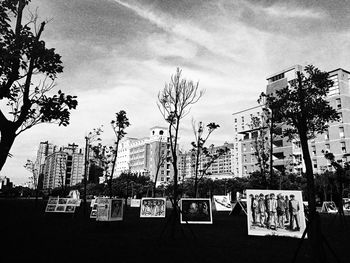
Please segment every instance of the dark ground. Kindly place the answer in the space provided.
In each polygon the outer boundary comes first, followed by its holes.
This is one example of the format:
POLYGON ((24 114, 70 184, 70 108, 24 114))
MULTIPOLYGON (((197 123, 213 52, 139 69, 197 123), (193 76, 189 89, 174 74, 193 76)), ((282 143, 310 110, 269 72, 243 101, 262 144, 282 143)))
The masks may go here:
MULTIPOLYGON (((231 215, 227 212, 213 212, 213 225, 182 225, 185 235, 181 234, 180 225, 175 230, 176 235, 174 240, 170 236, 171 224, 166 225, 167 219, 149 219, 139 218, 139 208, 127 208, 123 222, 97 222, 84 215, 82 206, 74 216, 66 214, 45 214, 46 201, 39 200, 38 206, 35 208, 35 200, 17 199, 0 199, 1 214, 0 219, 1 236, 0 255, 0 262, 121 262, 242 262, 246 263, 277 262, 290 263, 301 239, 282 237, 259 237, 247 235, 247 224, 245 214, 231 215), (161 235, 165 225, 165 234, 161 235), (195 238, 191 233, 190 228, 194 232, 195 238)), ((321 214, 323 232, 331 246, 335 251, 341 262, 350 262, 350 216, 345 216, 346 224, 342 226, 340 216, 321 214)), ((304 240, 296 262, 310 262, 308 240, 304 240)), ((329 254, 329 262, 337 262, 332 258, 329 254)))

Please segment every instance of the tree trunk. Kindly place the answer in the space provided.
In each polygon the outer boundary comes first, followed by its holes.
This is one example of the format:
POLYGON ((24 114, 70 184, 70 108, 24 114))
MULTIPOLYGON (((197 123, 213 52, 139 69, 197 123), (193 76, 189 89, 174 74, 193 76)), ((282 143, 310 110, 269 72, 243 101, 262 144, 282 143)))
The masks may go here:
POLYGON ((312 257, 314 262, 318 262, 322 263, 327 261, 324 249, 322 243, 322 235, 320 223, 320 219, 316 211, 315 185, 314 182, 313 169, 308 146, 308 142, 306 130, 306 125, 302 125, 299 129, 300 140, 302 148, 304 163, 306 168, 307 184, 308 197, 309 211, 309 218, 308 237, 310 240, 312 251, 312 257))
POLYGON ((2 127, 0 131, 1 138, 0 141, 0 171, 1 171, 9 155, 10 150, 13 144, 16 137, 16 131, 14 128, 10 127, 5 127, 7 128, 2 127))

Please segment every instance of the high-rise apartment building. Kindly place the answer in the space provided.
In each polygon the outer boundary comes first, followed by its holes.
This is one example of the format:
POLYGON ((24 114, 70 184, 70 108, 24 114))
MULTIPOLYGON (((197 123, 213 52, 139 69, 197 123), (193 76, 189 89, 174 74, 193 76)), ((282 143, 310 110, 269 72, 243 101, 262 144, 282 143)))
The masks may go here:
MULTIPOLYGON (((199 170, 198 175, 201 176, 201 171, 206 170, 205 175, 206 178, 210 178, 214 180, 218 179, 233 178, 234 174, 233 165, 234 160, 233 156, 234 152, 234 143, 226 143, 223 145, 214 147, 210 150, 214 152, 219 149, 228 148, 228 151, 217 159, 206 169, 206 166, 211 160, 202 153, 199 159, 199 170)), ((195 177, 195 168, 196 158, 194 154, 190 151, 184 152, 179 155, 179 173, 182 177, 186 179, 195 177)))
POLYGON ((82 181, 84 173, 84 154, 82 150, 77 148, 77 145, 73 144, 65 147, 59 147, 47 142, 41 142, 39 146, 36 163, 40 168, 40 172, 43 176, 43 189, 52 189, 63 185, 70 186, 80 183, 82 181))
POLYGON ((169 139, 167 133, 167 129, 159 126, 151 127, 149 137, 139 138, 141 139, 133 138, 126 138, 121 141, 118 153, 115 171, 117 175, 119 175, 124 172, 130 172, 136 174, 150 176, 151 180, 155 181, 157 176, 157 183, 162 183, 169 182, 173 175, 173 171, 170 156, 171 156, 170 151, 169 139))
MULTIPOLYGON (((334 83, 330 89, 327 98, 331 106, 338 111, 341 117, 340 121, 330 123, 328 131, 323 134, 317 135, 315 139, 309 141, 309 148, 315 173, 320 173, 326 170, 332 170, 331 164, 324 157, 323 151, 331 152, 335 155, 335 159, 340 162, 345 162, 350 160, 348 156, 350 145, 350 85, 349 87, 350 72, 340 68, 328 72, 329 77, 334 83)), ((273 167, 277 170, 296 173, 300 173, 305 170, 300 143, 297 139, 290 141, 282 136, 282 130, 286 125, 280 124, 275 128, 272 143, 273 147, 272 149, 273 167)), ((235 141, 238 145, 238 153, 235 157, 238 164, 236 172, 243 176, 247 175, 254 170, 257 170, 256 161, 253 147, 254 135, 257 131, 237 121, 247 118, 250 110, 245 110, 234 115, 235 128, 235 141)), ((290 82, 296 79, 298 71, 302 71, 304 67, 296 65, 278 72, 267 77, 267 82, 266 93, 270 94, 277 90, 288 86, 290 82)), ((265 132, 267 137, 266 146, 270 148, 270 139, 269 132, 265 132)), ((259 107, 255 107, 254 110, 259 111, 255 114, 261 113, 259 107)), ((259 114, 263 121, 264 115, 259 114)), ((265 128, 268 129, 268 124, 265 128)))

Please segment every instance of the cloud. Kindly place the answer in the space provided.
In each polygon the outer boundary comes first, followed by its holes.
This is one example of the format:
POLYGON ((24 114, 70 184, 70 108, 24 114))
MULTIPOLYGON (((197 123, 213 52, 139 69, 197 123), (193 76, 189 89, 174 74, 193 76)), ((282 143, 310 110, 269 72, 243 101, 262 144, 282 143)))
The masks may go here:
POLYGON ((327 14, 323 11, 321 10, 308 8, 292 6, 291 4, 285 3, 279 3, 268 7, 259 7, 255 6, 254 10, 258 11, 262 11, 266 13, 267 15, 275 17, 284 19, 289 18, 294 18, 299 19, 297 18, 312 19, 317 19, 317 20, 326 18, 327 14))

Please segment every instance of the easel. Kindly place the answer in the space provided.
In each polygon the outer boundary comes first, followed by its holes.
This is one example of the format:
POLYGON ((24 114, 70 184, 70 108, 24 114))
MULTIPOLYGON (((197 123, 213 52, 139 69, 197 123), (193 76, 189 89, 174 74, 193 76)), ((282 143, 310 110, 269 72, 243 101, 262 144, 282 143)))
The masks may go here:
POLYGON ((236 206, 239 205, 240 207, 240 211, 237 212, 237 215, 242 209, 243 211, 247 216, 247 214, 246 207, 244 206, 240 200, 237 200, 235 204, 232 208, 232 209, 229 214, 230 216, 235 210, 236 208, 237 210, 236 206))
MULTIPOLYGON (((178 223, 182 234, 182 236, 186 238, 185 232, 183 227, 181 223, 180 222, 180 214, 182 214, 182 211, 178 204, 179 203, 171 198, 169 198, 171 202, 172 206, 171 213, 169 217, 168 217, 160 235, 160 239, 162 239, 167 228, 170 222, 171 222, 171 228, 172 226, 171 233, 171 238, 174 239, 175 239, 175 229, 178 223)), ((194 240, 198 240, 197 239, 194 233, 187 220, 186 221, 186 225, 190 231, 194 240)))
MULTIPOLYGON (((318 212, 316 212, 314 218, 310 217, 307 224, 306 223, 306 227, 300 240, 296 251, 294 254, 293 258, 292 263, 295 263, 297 258, 297 256, 304 240, 306 236, 307 232, 310 227, 310 225, 316 222, 317 225, 318 223, 318 229, 321 230, 320 223, 320 217, 318 212)), ((340 263, 340 261, 335 252, 332 248, 322 232, 320 233, 321 237, 322 246, 323 244, 324 243, 334 257, 337 262, 340 263)))

